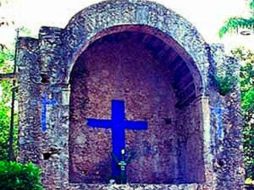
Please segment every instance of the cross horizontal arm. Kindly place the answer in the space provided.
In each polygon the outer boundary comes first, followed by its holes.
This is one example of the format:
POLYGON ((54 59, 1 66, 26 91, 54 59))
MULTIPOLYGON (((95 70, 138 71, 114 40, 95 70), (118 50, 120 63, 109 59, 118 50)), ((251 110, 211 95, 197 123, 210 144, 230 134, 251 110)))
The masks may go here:
POLYGON ((43 104, 52 105, 56 105, 57 103, 57 101, 55 100, 47 100, 43 99, 42 102, 43 100, 43 104))
POLYGON ((143 130, 148 128, 148 123, 145 121, 125 121, 125 126, 123 126, 127 129, 138 130, 143 130))
POLYGON ((58 102, 54 99, 47 99, 47 95, 45 94, 44 93, 41 100, 43 105, 56 105, 57 103, 58 102))
POLYGON ((112 126, 112 122, 110 120, 102 119, 87 119, 87 124, 89 127, 104 128, 111 128, 112 126))

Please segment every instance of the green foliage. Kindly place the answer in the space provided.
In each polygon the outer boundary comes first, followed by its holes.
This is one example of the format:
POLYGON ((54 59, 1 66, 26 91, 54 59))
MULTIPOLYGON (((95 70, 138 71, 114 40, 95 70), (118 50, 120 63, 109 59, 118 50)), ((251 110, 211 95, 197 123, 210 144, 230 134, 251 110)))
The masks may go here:
POLYGON ((247 18, 231 17, 233 18, 229 18, 220 29, 219 32, 219 36, 222 37, 227 33, 230 32, 234 32, 238 30, 240 28, 244 28, 253 29, 254 27, 254 18, 250 17, 252 18, 249 18, 245 19, 247 18))
POLYGON ((236 77, 231 75, 227 75, 223 76, 217 75, 215 78, 217 84, 218 90, 219 88, 219 93, 224 96, 230 92, 231 91, 232 91, 235 86, 237 79, 236 77))
MULTIPOLYGON (((11 98, 12 86, 11 81, 8 81, 4 80, 6 81, 0 81, 0 160, 7 160, 8 140, 9 135, 10 119, 10 114, 11 110, 10 106, 11 98)), ((3 46, 0 50, 0 73, 11 73, 13 70, 13 51, 10 50, 4 47, 3 46)), ((17 136, 18 130, 15 126, 14 130, 14 150, 17 154, 17 136)), ((17 125, 17 114, 15 117, 15 125, 16 127, 17 125)))
POLYGON ((0 50, 0 71, 1 73, 6 72, 12 72, 12 62, 14 58, 14 56, 13 51, 10 50, 3 46, 2 46, 0 50))
POLYGON ((222 37, 227 33, 230 32, 237 32, 239 28, 241 28, 254 29, 254 17, 253 13, 254 7, 254 0, 249 0, 249 4, 250 12, 252 12, 252 16, 250 18, 232 17, 226 20, 224 24, 219 30, 219 36, 222 37))
POLYGON ((32 36, 32 34, 31 30, 27 28, 22 26, 22 27, 19 28, 19 32, 21 35, 22 36, 32 36))
MULTIPOLYGON (((7 80, 3 80, 5 81, 0 81, 0 160, 7 160, 8 143, 9 135, 10 124, 11 110, 11 106, 12 86, 12 82, 7 80)), ((13 71, 14 59, 14 47, 11 48, 13 49, 9 49, 4 45, 0 43, 0 73, 12 73, 13 71)), ((18 115, 15 110, 14 121, 14 126, 13 143, 14 141, 13 147, 15 155, 17 155, 17 149, 18 145, 17 141, 18 135, 18 115)), ((19 32, 23 35, 28 35, 30 34, 30 30, 24 27, 20 27, 19 32)), ((1 18, 0 21, 1 23, 1 18)))
POLYGON ((244 49, 245 48, 239 48, 232 51, 233 56, 234 56, 239 59, 242 63, 242 65, 240 71, 240 81, 241 95, 242 107, 244 111, 249 111, 254 105, 254 99, 250 97, 253 97, 254 89, 254 54, 252 51, 244 49))
POLYGON ((33 164, 31 163, 26 164, 22 164, 15 162, 0 161, 0 189, 7 190, 42 190, 43 188, 40 179, 41 172, 39 168, 33 164))
POLYGON ((242 107, 244 118, 244 125, 243 130, 244 142, 244 160, 246 172, 246 177, 254 179, 254 53, 249 50, 245 50, 244 48, 240 48, 233 51, 232 50, 232 54, 240 60, 242 61, 242 66, 240 72, 240 77, 241 99, 242 107))
POLYGON ((253 10, 254 10, 254 0, 251 0, 249 4, 249 8, 253 10))
POLYGON ((242 95, 242 106, 243 110, 247 110, 245 111, 253 109, 254 93, 254 87, 250 89, 242 95))
POLYGON ((217 89, 220 94, 224 96, 231 92, 235 88, 239 81, 238 73, 235 73, 239 70, 239 66, 240 65, 236 64, 236 59, 232 58, 227 58, 225 57, 217 63, 216 68, 216 72, 214 76, 214 81, 216 85, 217 89))
POLYGON ((0 160, 7 160, 7 153, 8 143, 9 125, 9 114, 10 112, 9 107, 8 107, 2 102, 0 102, 0 160))

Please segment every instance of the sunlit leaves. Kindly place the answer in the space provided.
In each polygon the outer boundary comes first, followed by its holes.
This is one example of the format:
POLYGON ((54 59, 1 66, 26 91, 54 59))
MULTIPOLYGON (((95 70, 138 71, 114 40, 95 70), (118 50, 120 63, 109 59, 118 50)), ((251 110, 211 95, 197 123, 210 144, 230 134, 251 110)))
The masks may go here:
MULTIPOLYGON (((12 86, 11 81, 3 80, 5 81, 0 81, 0 92, 1 90, 0 97, 0 160, 4 160, 7 159, 8 141, 9 134, 10 120, 11 107, 10 104, 11 98, 12 86)), ((0 48, 0 73, 11 73, 13 70, 13 52, 5 47, 0 48)), ((14 137, 14 139, 17 139, 17 128, 15 128, 14 137)), ((15 143, 15 152, 17 149, 17 143, 15 143)), ((15 123, 17 126, 17 120, 15 117, 15 123)))
POLYGON ((254 10, 254 0, 251 0, 249 4, 250 9, 254 10))
POLYGON ((38 167, 31 163, 24 164, 13 162, 0 161, 0 189, 13 190, 43 190, 43 189, 40 178, 41 174, 41 170, 38 167))
POLYGON ((249 29, 253 29, 254 27, 254 19, 253 17, 249 18, 245 18, 231 17, 233 18, 229 18, 220 29, 219 32, 219 36, 222 37, 227 33, 230 32, 236 32, 241 28, 245 29, 245 28, 249 29))
POLYGON ((242 66, 240 72, 240 77, 241 99, 241 103, 243 111, 244 119, 243 123, 244 149, 244 160, 246 172, 246 177, 248 177, 254 179, 254 52, 252 52, 243 48, 239 48, 237 49, 232 51, 232 54, 241 61, 242 61, 242 66))

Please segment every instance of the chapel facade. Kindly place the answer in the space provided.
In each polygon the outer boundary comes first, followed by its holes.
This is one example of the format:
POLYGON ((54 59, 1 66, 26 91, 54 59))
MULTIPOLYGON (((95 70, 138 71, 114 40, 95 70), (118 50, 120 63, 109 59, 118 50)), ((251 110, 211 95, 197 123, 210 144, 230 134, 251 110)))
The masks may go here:
POLYGON ((19 111, 20 125, 19 140, 20 150, 19 161, 24 162, 32 161, 42 168, 42 182, 46 189, 76 190, 87 189, 145 189, 160 189, 239 190, 243 189, 244 170, 243 166, 239 85, 235 83, 227 94, 220 93, 217 77, 220 72, 237 76, 239 71, 238 62, 233 58, 225 55, 222 46, 206 43, 194 26, 173 11, 153 2, 141 0, 109 0, 91 6, 82 10, 73 16, 65 28, 41 27, 38 39, 26 37, 19 38, 18 50, 19 111), (108 128, 89 128, 87 121, 90 117, 111 120, 112 101, 124 101, 125 120, 136 121, 141 120, 147 122, 148 126, 146 130, 125 130, 125 153, 130 157, 126 170, 127 184, 111 184, 113 177, 111 164, 116 161, 112 155, 112 129, 108 128))

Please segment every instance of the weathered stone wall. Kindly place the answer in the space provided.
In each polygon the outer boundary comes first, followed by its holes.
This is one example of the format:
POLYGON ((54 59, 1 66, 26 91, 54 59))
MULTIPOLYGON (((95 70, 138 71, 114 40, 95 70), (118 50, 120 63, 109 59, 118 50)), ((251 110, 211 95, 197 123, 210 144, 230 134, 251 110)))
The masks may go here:
POLYGON ((182 182, 193 182, 191 183, 197 182, 201 183, 205 181, 204 157, 204 138, 203 134, 204 128, 203 130, 202 118, 201 101, 198 97, 196 100, 187 107, 183 108, 182 110, 178 110, 177 117, 177 128, 176 132, 178 133, 177 136, 178 142, 177 146, 180 150, 180 154, 178 163, 181 170, 181 175, 180 175, 182 182))
POLYGON ((19 120, 20 124, 19 131, 19 150, 20 148, 19 160, 24 162, 30 160, 35 163, 40 164, 41 162, 41 151, 39 145, 41 142, 41 133, 40 128, 33 126, 40 126, 40 85, 35 85, 36 78, 39 71, 39 62, 38 41, 35 39, 29 38, 25 38, 20 40, 18 44, 18 79, 19 83, 18 89, 19 95, 18 100, 19 104, 19 120))
POLYGON ((57 69, 61 74, 53 74, 53 68, 60 65, 49 66, 59 61, 63 56, 63 51, 58 51, 60 47, 55 44, 58 44, 60 35, 59 29, 55 28, 50 29, 45 27, 41 31, 40 40, 28 38, 20 38, 19 41, 18 62, 19 96, 19 114, 20 118, 19 123, 20 127, 19 138, 20 150, 19 161, 24 162, 31 161, 40 165, 43 170, 42 177, 42 181, 45 187, 49 187, 51 189, 65 189, 66 185, 68 185, 68 168, 69 170, 68 153, 69 103, 68 93, 69 94, 68 84, 58 83, 56 84, 57 79, 61 77, 63 73, 57 69), (53 106, 51 105, 47 105, 46 112, 46 132, 42 132, 42 125, 41 121, 42 117, 42 98, 44 95, 48 99, 52 99, 56 100, 57 104, 53 106), (59 52, 55 54, 51 52, 59 52), (47 49, 50 51, 47 54, 47 49))
POLYGON ((212 44, 211 47, 211 52, 213 56, 212 62, 216 65, 215 73, 224 76, 228 75, 232 76, 228 79, 233 79, 234 81, 231 86, 233 88, 225 95, 221 95, 219 90, 214 81, 211 81, 210 92, 211 124, 213 127, 211 133, 212 138, 211 145, 211 150, 214 156, 213 163, 214 173, 217 179, 216 184, 216 188, 226 189, 230 189, 235 183, 240 184, 234 188, 238 190, 243 189, 243 177, 244 173, 243 160, 242 134, 241 133, 242 128, 239 84, 237 80, 231 77, 239 77, 239 72, 240 66, 234 58, 226 56, 224 53, 223 46, 219 44, 212 44))

